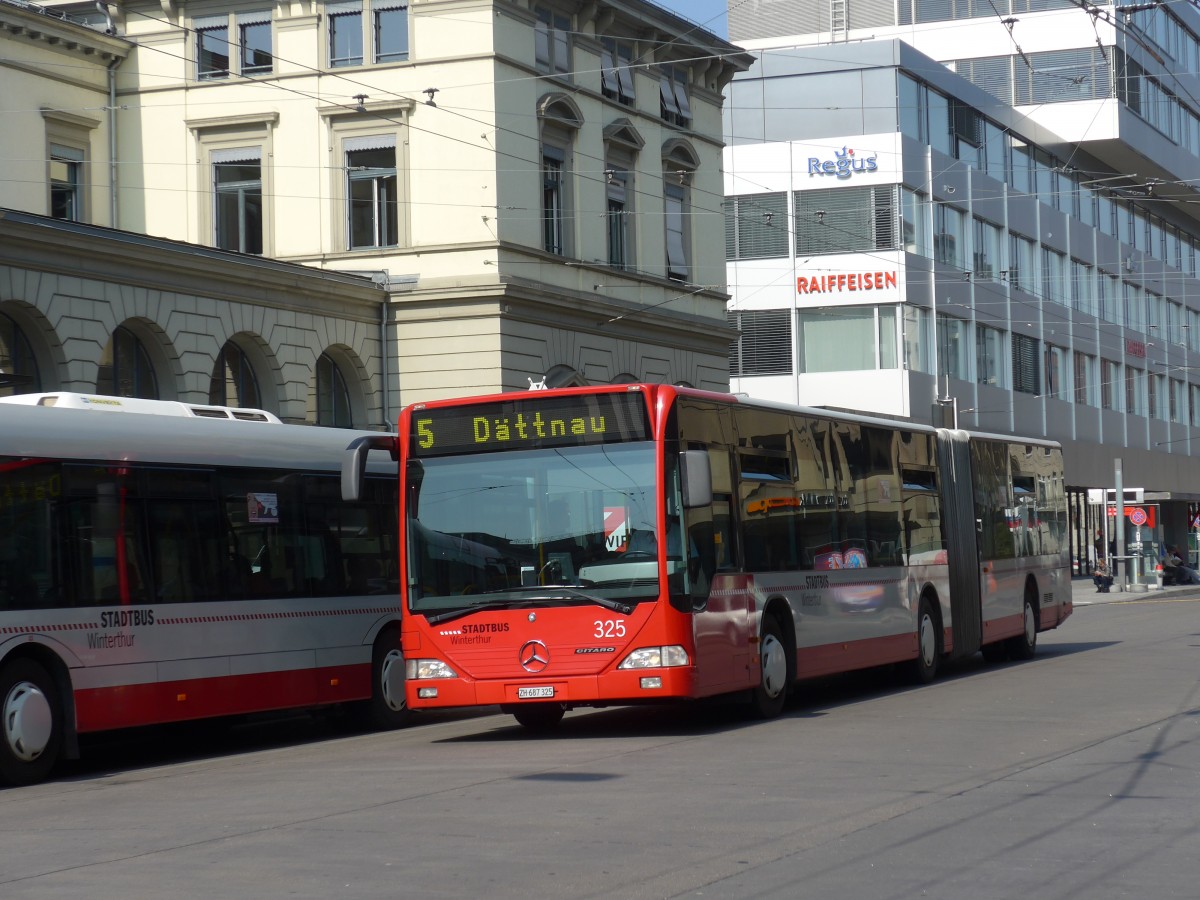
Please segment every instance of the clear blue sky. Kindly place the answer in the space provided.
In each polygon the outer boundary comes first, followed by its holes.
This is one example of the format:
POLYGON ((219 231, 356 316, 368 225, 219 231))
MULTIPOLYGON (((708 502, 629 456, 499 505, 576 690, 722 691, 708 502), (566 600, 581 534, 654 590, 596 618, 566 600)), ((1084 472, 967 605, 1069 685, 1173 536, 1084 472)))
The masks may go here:
POLYGON ((727 18, 728 0, 650 0, 658 5, 666 8, 702 26, 707 30, 723 38, 728 38, 728 27, 727 18))

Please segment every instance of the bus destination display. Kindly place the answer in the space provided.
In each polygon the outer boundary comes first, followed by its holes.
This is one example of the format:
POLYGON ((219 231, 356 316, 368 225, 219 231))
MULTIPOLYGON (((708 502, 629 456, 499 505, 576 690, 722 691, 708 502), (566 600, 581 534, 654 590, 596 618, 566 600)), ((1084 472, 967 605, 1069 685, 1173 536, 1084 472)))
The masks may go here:
POLYGON ((463 453, 579 446, 647 440, 650 435, 644 398, 640 393, 613 393, 558 397, 532 396, 501 402, 413 411, 409 452, 418 458, 463 453))

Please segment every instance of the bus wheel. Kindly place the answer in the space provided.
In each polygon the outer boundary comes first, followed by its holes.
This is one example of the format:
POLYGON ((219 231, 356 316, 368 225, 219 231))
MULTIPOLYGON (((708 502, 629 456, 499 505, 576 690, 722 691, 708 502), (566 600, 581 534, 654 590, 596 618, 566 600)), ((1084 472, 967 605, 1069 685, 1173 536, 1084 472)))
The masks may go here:
POLYGON ((561 721, 565 714, 565 707, 560 703, 535 703, 512 706, 508 708, 519 724, 531 731, 542 732, 554 729, 561 721))
POLYGON ((936 677, 940 655, 939 651, 938 626, 932 603, 927 595, 922 597, 919 603, 917 629, 918 655, 909 665, 911 680, 919 684, 927 684, 936 677))
POLYGON ((781 714, 787 699, 790 670, 787 648, 782 638, 782 631, 775 616, 765 615, 763 619, 760 653, 762 670, 760 684, 753 689, 752 706, 754 714, 763 719, 774 718, 781 714))
POLYGON ((1035 655, 1037 643, 1037 615, 1035 599, 1031 590, 1027 588, 1024 599, 1023 610, 1023 630, 1022 634, 1009 638, 1005 643, 1010 658, 1014 660, 1026 660, 1031 658, 1035 655))
POLYGON ((372 697, 364 706, 364 718, 367 725, 378 730, 389 730, 402 727, 408 723, 412 712, 407 707, 405 692, 405 662, 399 646, 399 631, 393 627, 383 631, 376 640, 373 651, 371 680, 372 686, 372 697))
POLYGON ((48 774, 56 761, 62 742, 62 719, 54 683, 44 667, 30 659, 16 659, 6 665, 0 673, 0 695, 3 735, 0 745, 0 781, 13 785, 27 785, 43 780, 48 774))

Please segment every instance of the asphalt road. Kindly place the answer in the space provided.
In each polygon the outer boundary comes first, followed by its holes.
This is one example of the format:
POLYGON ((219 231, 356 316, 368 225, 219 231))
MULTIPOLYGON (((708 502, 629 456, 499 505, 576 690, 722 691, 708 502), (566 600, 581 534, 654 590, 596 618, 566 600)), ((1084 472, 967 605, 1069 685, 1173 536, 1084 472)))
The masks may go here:
POLYGON ((901 685, 877 671, 808 685, 778 721, 748 724, 735 709, 715 705, 574 712, 554 737, 533 739, 503 715, 441 716, 391 734, 354 734, 327 720, 303 718, 223 729, 155 729, 89 743, 87 760, 66 766, 52 783, 0 792, 0 897, 108 900, 144 898, 603 897, 1038 898, 1195 898, 1200 884, 1200 605, 1194 592, 1162 593, 1081 606, 1060 631, 1041 635, 1038 656, 1030 662, 989 666, 976 656, 921 689, 901 685))

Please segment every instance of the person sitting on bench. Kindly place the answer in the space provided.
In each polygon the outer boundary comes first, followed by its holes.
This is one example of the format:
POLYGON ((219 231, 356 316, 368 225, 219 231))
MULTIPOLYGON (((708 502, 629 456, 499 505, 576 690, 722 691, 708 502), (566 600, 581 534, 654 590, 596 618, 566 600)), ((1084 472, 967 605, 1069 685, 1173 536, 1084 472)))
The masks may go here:
POLYGON ((1108 593, 1113 583, 1113 578, 1109 571, 1108 566, 1105 560, 1102 558, 1097 560, 1094 569, 1093 576, 1093 580, 1097 588, 1097 592, 1108 593))

